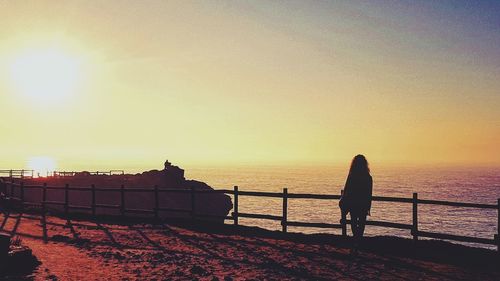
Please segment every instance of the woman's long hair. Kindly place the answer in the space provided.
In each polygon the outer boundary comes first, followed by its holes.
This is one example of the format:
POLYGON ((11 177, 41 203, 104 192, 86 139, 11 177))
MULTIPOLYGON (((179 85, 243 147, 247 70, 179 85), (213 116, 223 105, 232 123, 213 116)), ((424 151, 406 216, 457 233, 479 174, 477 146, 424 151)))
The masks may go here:
POLYGON ((353 159, 350 166, 349 175, 369 175, 370 171, 368 163, 364 155, 358 154, 353 159))

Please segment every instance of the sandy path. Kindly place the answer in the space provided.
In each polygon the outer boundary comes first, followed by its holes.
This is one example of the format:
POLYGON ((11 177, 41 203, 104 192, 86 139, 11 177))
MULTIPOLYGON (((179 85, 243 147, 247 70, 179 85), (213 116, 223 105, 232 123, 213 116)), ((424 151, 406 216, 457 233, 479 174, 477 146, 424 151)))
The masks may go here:
POLYGON ((167 225, 126 225, 104 224, 86 221, 68 221, 55 217, 47 217, 46 230, 47 236, 44 240, 43 223, 39 215, 29 215, 4 217, 1 226, 2 230, 20 235, 24 244, 30 247, 42 263, 34 273, 35 280, 218 280, 392 280, 406 279, 411 280, 499 280, 499 272, 466 268, 450 264, 424 261, 389 255, 363 252, 356 258, 351 257, 348 250, 329 243, 301 242, 275 238, 239 235, 237 231, 229 232, 203 232, 183 227, 167 225))

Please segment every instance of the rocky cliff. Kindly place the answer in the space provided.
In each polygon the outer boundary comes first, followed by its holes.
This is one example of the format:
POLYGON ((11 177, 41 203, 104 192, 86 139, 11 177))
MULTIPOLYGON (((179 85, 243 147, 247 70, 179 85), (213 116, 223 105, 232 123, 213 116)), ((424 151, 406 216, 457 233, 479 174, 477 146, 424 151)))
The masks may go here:
MULTIPOLYGON (((67 183, 71 187, 88 187, 90 190, 69 190, 69 205, 80 206, 92 206, 92 195, 89 187, 93 185, 97 188, 96 195, 96 204, 121 205, 121 196, 120 189, 122 185, 127 189, 135 189, 125 192, 124 201, 126 209, 135 209, 152 210, 155 205, 155 193, 150 190, 157 185, 159 192, 159 204, 160 208, 191 210, 191 196, 190 189, 208 191, 201 193, 196 193, 194 202, 196 214, 219 217, 224 218, 232 208, 231 198, 227 195, 220 193, 210 193, 213 188, 203 182, 194 180, 186 180, 184 176, 184 170, 171 164, 167 161, 163 170, 151 170, 136 174, 112 175, 97 175, 86 172, 78 172, 71 176, 60 176, 23 179, 24 185, 36 185, 40 186, 45 183, 50 187, 59 187, 55 189, 47 189, 47 201, 64 201, 64 187, 67 183), (169 192, 169 190, 186 190, 186 192, 169 192), (99 191, 98 188, 107 188, 107 191, 99 191), (139 191, 144 188, 144 192, 139 191)), ((25 188, 24 193, 25 201, 32 202, 42 202, 42 189, 25 188)), ((190 217, 190 212, 159 211, 160 217, 190 217)), ((120 210, 109 208, 97 208, 97 214, 118 215, 120 210)), ((20 197, 20 187, 14 187, 14 197, 20 197)), ((54 210, 62 210, 63 206, 49 206, 54 210)), ((6 188, 6 194, 10 196, 10 188, 6 188)), ((84 213, 91 212, 83 209, 77 212, 84 213)), ((21 179, 15 179, 15 182, 20 183, 21 179)), ((222 222, 223 218, 217 220, 222 222)), ((76 212, 76 209, 70 211, 76 212)))

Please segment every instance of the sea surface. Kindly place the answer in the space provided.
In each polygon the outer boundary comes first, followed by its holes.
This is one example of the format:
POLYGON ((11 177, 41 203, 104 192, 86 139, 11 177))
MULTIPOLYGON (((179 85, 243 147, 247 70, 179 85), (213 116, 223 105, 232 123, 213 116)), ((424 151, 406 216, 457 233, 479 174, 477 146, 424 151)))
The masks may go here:
MULTIPOLYGON (((431 199, 451 201, 496 204, 500 194, 500 168, 444 168, 387 167, 383 168, 371 167, 374 184, 373 195, 411 198, 413 193, 417 191, 419 199, 431 199)), ((339 194, 344 185, 347 173, 347 167, 271 167, 205 168, 186 168, 186 178, 204 181, 216 189, 231 189, 235 186, 244 191, 259 191, 282 192, 285 187, 292 193, 339 194)), ((419 204, 419 230, 487 238, 492 239, 497 232, 497 210, 427 205, 419 204)), ((288 206, 288 219, 292 221, 338 223, 341 218, 337 200, 289 199, 288 206)), ((370 220, 388 221, 408 224, 412 224, 412 207, 411 203, 373 202, 370 220)), ((282 215, 282 200, 278 198, 239 196, 239 212, 282 215)), ((411 238, 410 231, 374 226, 367 226, 365 235, 393 235, 411 238)), ((240 224, 260 227, 272 230, 281 230, 280 222, 267 220, 240 218, 240 224)), ((295 227, 289 227, 289 231, 309 233, 331 233, 340 234, 341 229, 326 229, 295 227)), ((480 247, 495 248, 494 246, 468 243, 468 245, 480 247)))

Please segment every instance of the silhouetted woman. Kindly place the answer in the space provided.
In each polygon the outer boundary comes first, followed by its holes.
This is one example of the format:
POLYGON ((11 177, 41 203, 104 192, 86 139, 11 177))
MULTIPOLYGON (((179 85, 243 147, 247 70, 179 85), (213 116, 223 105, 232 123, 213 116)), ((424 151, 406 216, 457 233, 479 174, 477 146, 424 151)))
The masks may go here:
POLYGON ((356 155, 352 160, 349 172, 344 189, 344 192, 339 204, 343 212, 350 213, 351 221, 351 227, 354 239, 354 249, 356 249, 363 235, 366 222, 366 217, 370 212, 372 197, 372 179, 366 158, 362 155, 356 155))

